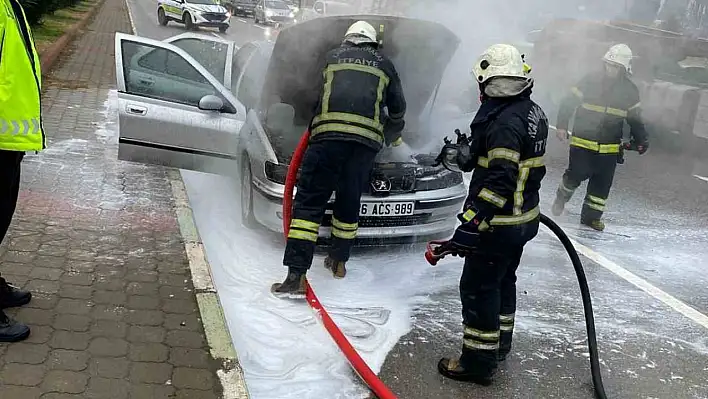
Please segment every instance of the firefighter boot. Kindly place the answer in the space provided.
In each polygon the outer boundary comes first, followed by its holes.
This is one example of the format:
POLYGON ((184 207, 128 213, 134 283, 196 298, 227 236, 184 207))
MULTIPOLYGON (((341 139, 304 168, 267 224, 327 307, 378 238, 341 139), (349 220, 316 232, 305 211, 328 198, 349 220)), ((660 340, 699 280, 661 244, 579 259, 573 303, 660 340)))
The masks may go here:
POLYGON ((581 221, 582 224, 587 226, 597 231, 603 231, 605 228, 605 224, 600 219, 597 219, 593 220, 589 220, 581 221))
POLYGON ((0 309, 0 342, 16 342, 24 340, 30 335, 30 331, 29 327, 16 321, 9 317, 0 309))
POLYGON ((305 297, 306 291, 306 276, 304 272, 296 269, 290 268, 285 280, 281 283, 272 284, 271 291, 276 297, 283 298, 300 299, 305 297))
POLYGON ((332 271, 334 278, 338 278, 340 279, 345 277, 346 273, 346 268, 345 266, 346 262, 342 261, 338 261, 329 256, 327 256, 324 261, 324 267, 332 271))
POLYGON ((478 367, 473 366, 467 367, 463 367, 458 358, 442 358, 438 364, 438 372, 445 377, 458 381, 469 382, 484 386, 489 386, 492 382, 492 378, 496 368, 494 367, 482 367, 481 365, 478 367))

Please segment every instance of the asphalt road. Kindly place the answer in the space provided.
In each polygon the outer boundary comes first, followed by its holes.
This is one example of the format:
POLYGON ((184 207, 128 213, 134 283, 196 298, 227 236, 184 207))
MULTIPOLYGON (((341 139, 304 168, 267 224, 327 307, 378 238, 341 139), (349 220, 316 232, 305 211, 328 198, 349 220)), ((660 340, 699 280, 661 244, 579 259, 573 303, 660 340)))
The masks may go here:
MULTIPOLYGON (((628 153, 626 163, 618 168, 606 218, 607 230, 602 234, 579 229, 577 222, 585 185, 581 186, 568 207, 569 213, 557 219, 572 237, 582 245, 583 260, 593 296, 603 369, 608 395, 612 398, 708 398, 708 279, 705 272, 708 261, 708 166, 706 162, 653 149, 643 157, 628 153)), ((415 310, 412 331, 401 339, 388 357, 380 373, 381 377, 401 398, 592 398, 591 383, 580 297, 571 266, 559 245, 544 231, 528 246, 519 275, 518 319, 513 353, 501 370, 497 381, 492 387, 482 388, 446 381, 436 374, 436 364, 441 355, 454 355, 459 351, 461 336, 459 300, 455 283, 440 292, 428 294, 415 310)), ((128 0, 139 35, 160 39, 186 32, 183 26, 173 23, 164 28, 157 24, 155 0, 128 0)), ((547 156, 548 174, 543 187, 543 209, 548 211, 561 175, 567 163, 567 150, 560 142, 551 138, 547 156)), ((266 38, 269 30, 243 18, 232 18, 232 28, 226 34, 204 29, 203 33, 216 35, 239 43, 266 38)), ((453 281, 460 272, 460 264, 452 263, 429 273, 431 279, 448 277, 453 281)))

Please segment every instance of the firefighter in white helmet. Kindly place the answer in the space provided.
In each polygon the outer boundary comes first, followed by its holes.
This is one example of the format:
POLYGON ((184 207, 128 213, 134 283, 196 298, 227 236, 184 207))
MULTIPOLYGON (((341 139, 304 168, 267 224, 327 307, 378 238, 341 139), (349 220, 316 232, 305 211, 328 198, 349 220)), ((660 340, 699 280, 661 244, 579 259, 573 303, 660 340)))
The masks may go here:
POLYGON ((438 371, 446 377, 485 385, 489 384, 499 361, 504 360, 510 352, 516 306, 516 274, 525 244, 537 235, 539 224, 539 190, 546 171, 542 158, 545 153, 548 130, 548 121, 542 109, 530 99, 533 82, 523 56, 515 47, 505 44, 497 44, 488 48, 477 60, 473 73, 479 85, 481 96, 481 105, 470 126, 471 142, 468 148, 459 150, 456 167, 465 172, 474 171, 470 182, 468 196, 459 219, 462 223, 449 241, 437 250, 466 258, 460 282, 460 290, 464 331, 462 353, 459 358, 442 358, 438 364, 438 371))
POLYGON ((627 149, 633 149, 644 155, 648 148, 648 138, 641 116, 640 100, 638 88, 629 78, 631 71, 632 50, 625 44, 618 44, 611 47, 603 57, 604 69, 588 75, 575 86, 561 104, 556 125, 558 138, 564 141, 568 140, 568 127, 574 111, 575 113, 573 132, 570 142, 569 165, 558 188, 552 210, 555 216, 561 215, 567 202, 582 182, 589 179, 587 191, 581 213, 580 223, 599 231, 604 230, 605 226, 602 217, 611 188, 617 163, 624 162, 622 145, 623 129, 625 120, 629 126, 632 139, 627 149))
POLYGON ((332 245, 324 262, 335 278, 344 278, 351 247, 357 235, 361 196, 371 174, 377 153, 386 145, 393 147, 397 153, 403 148, 402 134, 406 105, 400 78, 392 62, 380 52, 376 28, 366 21, 359 21, 352 24, 346 31, 342 45, 327 53, 320 94, 320 99, 309 127, 311 138, 302 162, 283 262, 289 268, 284 282, 275 284, 270 288, 277 297, 305 298, 305 276, 312 263, 320 226, 333 191, 335 195, 331 225, 332 245))

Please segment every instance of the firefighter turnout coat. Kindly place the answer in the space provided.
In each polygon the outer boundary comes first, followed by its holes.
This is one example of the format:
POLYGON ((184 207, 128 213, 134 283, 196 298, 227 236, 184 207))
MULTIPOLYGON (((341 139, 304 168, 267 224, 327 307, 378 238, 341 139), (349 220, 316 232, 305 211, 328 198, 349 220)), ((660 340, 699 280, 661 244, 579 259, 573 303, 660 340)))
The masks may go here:
POLYGON ((647 134, 641 118, 641 106, 638 88, 629 78, 627 74, 620 74, 616 79, 605 77, 604 71, 590 74, 581 80, 576 86, 571 89, 572 93, 563 101, 558 113, 557 128, 568 130, 569 123, 574 111, 576 113, 570 145, 601 154, 619 154, 623 133, 624 121, 628 123, 633 140, 637 145, 647 144, 647 134))
POLYGON ((546 173, 543 157, 546 148, 548 129, 548 120, 542 109, 530 99, 530 89, 519 95, 507 98, 491 98, 484 101, 470 126, 477 159, 477 165, 472 176, 464 212, 460 217, 465 223, 479 217, 491 226, 513 226, 536 221, 539 216, 539 191, 542 180, 546 173))
POLYGON ((342 46, 327 53, 325 66, 323 72, 323 87, 310 128, 312 142, 331 139, 356 141, 368 145, 378 152, 384 144, 395 145, 402 143, 401 134, 406 106, 400 79, 393 63, 379 52, 377 48, 369 44, 356 45, 346 42, 342 46), (386 116, 385 107, 388 112, 386 116))

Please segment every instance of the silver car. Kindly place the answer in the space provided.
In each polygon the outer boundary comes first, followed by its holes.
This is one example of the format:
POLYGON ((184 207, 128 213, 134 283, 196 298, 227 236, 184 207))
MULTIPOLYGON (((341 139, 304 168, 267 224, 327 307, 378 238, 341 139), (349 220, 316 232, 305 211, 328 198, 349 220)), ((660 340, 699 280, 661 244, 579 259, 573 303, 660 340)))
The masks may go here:
MULTIPOLYGON (((357 19, 351 17, 321 18, 284 29, 276 42, 250 42, 238 49, 233 43, 216 37, 187 33, 168 39, 163 42, 120 33, 116 34, 116 62, 119 97, 119 159, 241 177, 241 207, 244 224, 251 227, 262 226, 275 232, 283 232, 282 200, 287 167, 293 152, 310 119, 320 88, 309 84, 320 71, 324 51, 337 46, 346 28, 357 19), (302 40, 302 36, 319 37, 322 41, 302 40)), ((456 217, 466 196, 466 187, 460 174, 432 165, 436 154, 419 154, 417 163, 395 163, 385 161, 385 149, 373 172, 370 184, 362 198, 359 241, 405 241, 450 235, 456 224, 456 217)), ((414 146, 430 141, 424 121, 416 121, 415 116, 425 114, 433 104, 436 91, 445 68, 454 52, 458 37, 436 23, 377 16, 390 30, 392 58, 399 70, 408 102, 407 127, 403 137, 414 146), (408 39, 417 45, 407 52, 405 43, 408 39)), ((330 207, 320 230, 324 242, 329 235, 330 207)))

